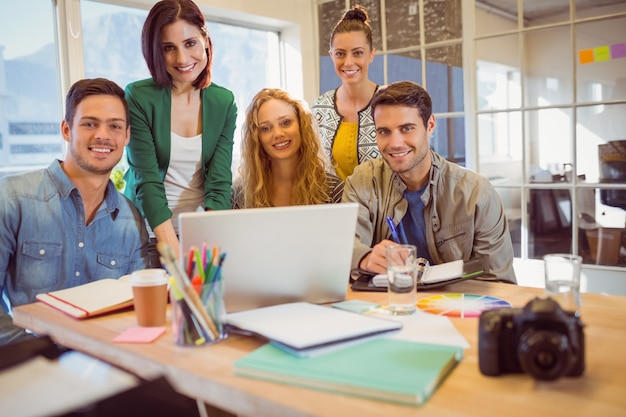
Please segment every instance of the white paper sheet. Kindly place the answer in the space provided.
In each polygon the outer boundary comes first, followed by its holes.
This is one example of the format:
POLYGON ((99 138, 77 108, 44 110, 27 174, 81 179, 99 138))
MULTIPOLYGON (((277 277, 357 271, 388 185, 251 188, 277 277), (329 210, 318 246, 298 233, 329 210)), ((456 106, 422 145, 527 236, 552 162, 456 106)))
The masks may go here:
POLYGON ((388 310, 382 309, 377 309, 372 315, 401 322, 402 324, 402 330, 387 337, 410 341, 425 343, 456 346, 466 349, 470 348, 470 344, 461 334, 447 317, 434 315, 417 310, 414 314, 406 316, 395 316, 390 314, 388 310))

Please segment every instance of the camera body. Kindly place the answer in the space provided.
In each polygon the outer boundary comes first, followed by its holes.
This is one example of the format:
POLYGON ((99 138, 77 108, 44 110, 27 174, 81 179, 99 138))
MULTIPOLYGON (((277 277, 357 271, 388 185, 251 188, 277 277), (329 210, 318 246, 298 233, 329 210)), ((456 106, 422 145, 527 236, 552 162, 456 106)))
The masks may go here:
POLYGON ((563 376, 573 377, 582 375, 585 367, 584 354, 584 340, 583 325, 579 317, 573 312, 563 310, 553 298, 535 298, 522 308, 504 308, 485 311, 481 315, 479 321, 479 367, 482 374, 492 376, 509 373, 526 373, 540 380, 555 380, 563 376))

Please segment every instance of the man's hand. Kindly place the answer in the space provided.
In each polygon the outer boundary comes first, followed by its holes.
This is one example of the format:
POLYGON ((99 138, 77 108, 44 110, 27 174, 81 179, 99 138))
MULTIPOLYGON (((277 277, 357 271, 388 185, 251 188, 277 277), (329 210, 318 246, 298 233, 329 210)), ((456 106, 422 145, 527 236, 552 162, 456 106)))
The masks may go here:
POLYGON ((378 274, 383 274, 387 273, 386 250, 387 246, 393 245, 397 244, 390 240, 384 240, 374 246, 372 251, 369 253, 360 261, 359 266, 361 269, 372 272, 378 274))

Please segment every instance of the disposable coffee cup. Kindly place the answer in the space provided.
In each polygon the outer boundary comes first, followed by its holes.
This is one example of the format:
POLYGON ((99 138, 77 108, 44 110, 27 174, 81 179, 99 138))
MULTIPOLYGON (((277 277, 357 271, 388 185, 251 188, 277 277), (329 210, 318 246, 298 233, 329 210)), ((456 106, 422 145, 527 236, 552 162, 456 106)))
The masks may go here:
POLYGON ((166 271, 163 269, 154 268, 152 269, 145 269, 136 271, 131 274, 130 281, 133 290, 134 302, 134 307, 137 319, 137 324, 142 327, 154 327, 163 326, 166 321, 166 313, 168 294, 167 286, 168 278, 166 271))

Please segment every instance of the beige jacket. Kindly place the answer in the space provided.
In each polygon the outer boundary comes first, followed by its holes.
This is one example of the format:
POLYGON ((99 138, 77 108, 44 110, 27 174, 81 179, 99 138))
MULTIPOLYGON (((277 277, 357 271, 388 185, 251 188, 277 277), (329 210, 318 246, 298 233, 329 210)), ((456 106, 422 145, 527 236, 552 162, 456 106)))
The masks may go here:
MULTIPOLYGON (((430 182, 423 194, 425 224, 430 225, 425 232, 431 259, 437 264, 462 259, 466 261, 488 254, 489 272, 481 278, 517 283, 513 267, 514 254, 508 225, 503 206, 498 194, 486 178, 446 160, 435 152, 431 152, 433 164, 430 175, 430 182)), ((391 216, 396 224, 402 220, 408 208, 408 203, 403 197, 406 186, 381 157, 361 163, 346 180, 342 202, 355 202, 360 204, 352 262, 352 268, 358 267, 360 260, 379 242, 391 236, 385 217, 391 216)))

